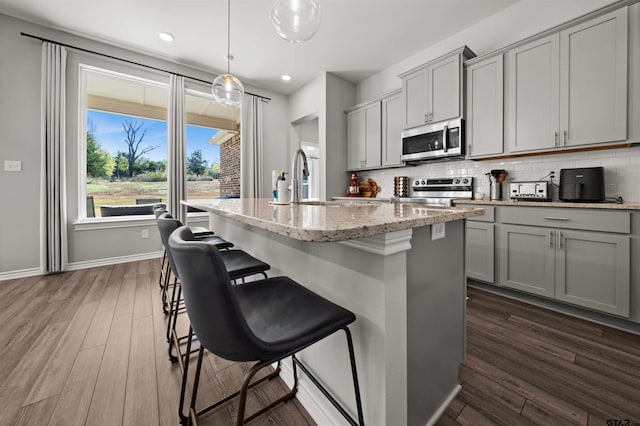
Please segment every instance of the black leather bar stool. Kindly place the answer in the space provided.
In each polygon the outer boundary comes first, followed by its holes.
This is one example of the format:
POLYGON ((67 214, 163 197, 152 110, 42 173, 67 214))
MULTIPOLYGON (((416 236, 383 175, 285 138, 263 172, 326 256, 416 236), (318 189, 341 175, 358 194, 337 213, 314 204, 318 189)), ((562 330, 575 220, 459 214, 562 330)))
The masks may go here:
MULTIPOLYGON (((179 275, 174 263, 171 250, 168 245, 168 240, 171 233, 182 226, 181 222, 171 217, 167 212, 158 217, 158 225, 161 237, 167 250, 168 264, 174 276, 171 298, 166 302, 169 316, 167 326, 167 337, 169 344, 169 357, 172 362, 177 361, 180 356, 179 345, 187 336, 179 337, 176 331, 177 317, 179 313, 184 311, 181 307, 181 289, 179 275), (178 355, 174 357, 172 349, 176 348, 178 355)), ((241 280, 254 275, 262 275, 265 279, 267 276, 266 272, 270 269, 270 265, 254 257, 242 250, 230 249, 216 242, 219 237, 213 236, 207 236, 199 238, 190 232, 191 238, 195 241, 202 241, 214 245, 217 249, 224 248, 220 253, 229 278, 231 281, 241 280)))
MULTIPOLYGON (((163 253, 158 283, 160 288, 163 288, 165 281, 169 279, 167 275, 169 266, 167 260, 166 252, 166 248, 164 248, 163 253)), ((202 227, 190 227, 196 236, 203 236, 214 235, 214 232, 206 228, 202 227)), ((153 210, 156 220, 164 213, 168 213, 168 212, 165 206, 160 204, 152 209, 153 210)))
MULTIPOLYGON (((162 300, 163 310, 165 314, 169 314, 168 305, 168 298, 167 296, 170 285, 170 281, 171 269, 169 263, 163 260, 163 262, 160 279, 161 277, 162 300)), ((234 244, 220 237, 215 235, 210 231, 206 232, 194 232, 195 237, 200 239, 205 240, 214 244, 220 249, 228 249, 234 246, 234 244)), ((157 219, 161 239, 165 248, 164 254, 167 255, 167 242, 170 232, 163 236, 162 230, 160 228, 160 222, 162 219, 166 219, 174 221, 175 228, 182 226, 181 222, 173 218, 166 210, 164 213, 160 213, 157 219)))
POLYGON ((213 245, 205 242, 195 241, 192 232, 186 227, 181 227, 170 235, 169 250, 180 276, 187 313, 192 327, 187 344, 187 351, 191 350, 192 338, 194 332, 200 343, 189 413, 182 413, 185 399, 189 359, 185 359, 179 407, 179 414, 182 423, 197 421, 197 417, 240 395, 236 425, 241 425, 253 419, 279 403, 293 398, 297 390, 297 367, 301 368, 312 381, 351 424, 364 424, 352 339, 348 326, 357 319, 353 313, 314 293, 287 277, 276 277, 232 286, 220 251, 213 245), (358 422, 353 418, 304 366, 294 354, 342 329, 346 335, 354 385, 358 422), (228 360, 245 362, 256 361, 246 376, 240 390, 200 411, 196 411, 196 400, 204 349, 228 360), (280 367, 264 378, 249 384, 258 370, 292 356, 294 384, 290 392, 248 417, 244 417, 247 392, 249 388, 278 375, 280 367))

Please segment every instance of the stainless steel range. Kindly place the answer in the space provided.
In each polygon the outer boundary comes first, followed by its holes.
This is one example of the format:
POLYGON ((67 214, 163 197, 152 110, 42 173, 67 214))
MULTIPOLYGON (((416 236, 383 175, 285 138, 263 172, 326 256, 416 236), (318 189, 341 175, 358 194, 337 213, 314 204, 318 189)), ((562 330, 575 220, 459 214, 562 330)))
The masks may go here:
POLYGON ((418 178, 412 180, 412 186, 411 197, 405 198, 392 198, 391 201, 395 203, 417 203, 438 206, 451 206, 454 199, 472 199, 473 195, 473 177, 452 177, 448 178, 418 178))

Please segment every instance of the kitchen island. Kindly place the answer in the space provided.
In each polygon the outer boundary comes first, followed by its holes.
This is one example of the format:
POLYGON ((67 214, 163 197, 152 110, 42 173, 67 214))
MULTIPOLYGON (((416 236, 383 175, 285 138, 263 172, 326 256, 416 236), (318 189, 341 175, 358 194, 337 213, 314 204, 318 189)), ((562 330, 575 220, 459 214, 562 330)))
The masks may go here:
MULTIPOLYGON (((272 265, 271 276, 287 275, 319 294, 353 311, 358 318, 352 327, 365 420, 368 425, 422 425, 434 422, 459 391, 458 368, 464 357, 465 323, 464 218, 483 214, 480 208, 433 208, 411 204, 357 203, 346 201, 309 202, 292 205, 271 205, 268 199, 226 199, 221 200, 182 202, 188 205, 210 212, 210 226, 217 234, 272 265), (442 231, 432 239, 432 228, 442 231)), ((302 352, 299 356, 350 411, 356 413, 346 346, 343 336, 335 335, 302 352)), ((318 424, 345 424, 344 420, 309 381, 302 375, 297 397, 318 424)), ((290 383, 292 375, 287 363, 281 376, 290 383)))

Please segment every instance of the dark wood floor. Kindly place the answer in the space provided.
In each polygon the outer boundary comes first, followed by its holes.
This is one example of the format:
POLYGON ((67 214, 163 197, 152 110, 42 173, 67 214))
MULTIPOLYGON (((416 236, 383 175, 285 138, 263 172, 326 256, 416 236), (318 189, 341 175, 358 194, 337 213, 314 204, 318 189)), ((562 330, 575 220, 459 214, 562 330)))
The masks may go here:
POLYGON ((461 391, 458 396, 450 405, 438 425, 609 425, 640 424, 640 336, 623 332, 474 289, 469 288, 467 316, 467 355, 460 369, 461 391))
MULTIPOLYGON (((161 311, 157 280, 158 260, 150 260, 82 270, 44 277, 36 277, 0 282, 0 425, 176 425, 180 375, 178 367, 169 362, 166 355, 165 318, 161 311)), ((468 307, 468 354, 460 372, 463 389, 437 424, 562 425, 566 424, 607 425, 607 419, 627 419, 640 423, 640 337, 579 320, 471 289, 468 307)), ((246 367, 208 355, 205 364, 199 401, 205 402, 237 386, 246 367)), ((252 423, 258 425, 305 425, 314 423, 296 401, 282 405, 252 423)), ((283 388, 283 383, 275 381, 264 384, 249 400, 250 412, 283 388)), ((231 404, 224 409, 204 416, 201 423, 207 425, 232 424, 237 406, 231 404)))

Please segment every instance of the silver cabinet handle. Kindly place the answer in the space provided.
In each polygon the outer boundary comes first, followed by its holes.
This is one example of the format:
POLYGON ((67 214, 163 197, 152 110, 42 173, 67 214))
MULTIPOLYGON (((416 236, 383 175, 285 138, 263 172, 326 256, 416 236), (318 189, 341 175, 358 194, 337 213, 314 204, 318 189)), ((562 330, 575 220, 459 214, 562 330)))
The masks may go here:
POLYGON ((563 132, 562 145, 565 146, 568 140, 568 132, 569 131, 565 130, 563 132))
POLYGON ((557 247, 560 249, 562 249, 562 232, 560 231, 558 231, 557 236, 557 247))
POLYGON ((424 121, 425 123, 428 122, 428 113, 425 113, 424 116, 424 121))
POLYGON ((552 229, 548 229, 548 233, 547 238, 548 248, 550 248, 552 247, 551 230, 552 229))
POLYGON ((448 151, 448 125, 444 125, 442 133, 443 135, 443 149, 445 153, 448 151))
POLYGON ((567 221, 571 220, 569 218, 561 217, 544 217, 545 220, 563 221, 567 221))
POLYGON ((554 133, 554 146, 558 146, 558 138, 559 136, 557 131, 555 132, 554 133))

